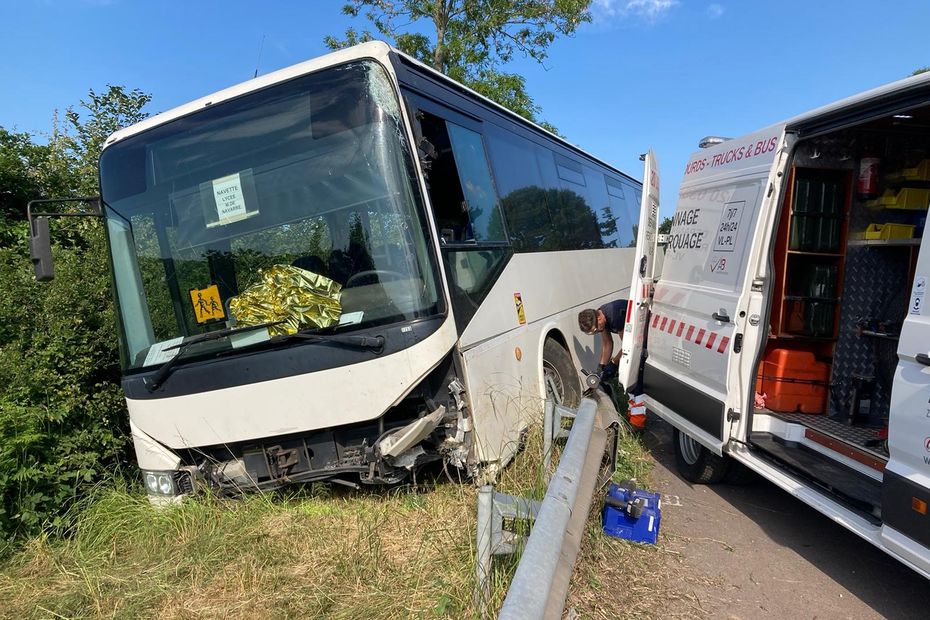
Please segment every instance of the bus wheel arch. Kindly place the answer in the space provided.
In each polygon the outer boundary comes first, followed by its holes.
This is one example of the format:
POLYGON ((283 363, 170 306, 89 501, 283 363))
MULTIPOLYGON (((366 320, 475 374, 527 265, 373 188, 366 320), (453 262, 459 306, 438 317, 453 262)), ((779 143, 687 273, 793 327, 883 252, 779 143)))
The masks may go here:
POLYGON ((557 330, 552 330, 546 334, 542 349, 540 369, 544 392, 547 399, 552 399, 558 404, 571 408, 575 408, 580 404, 582 392, 580 379, 563 335, 557 330))

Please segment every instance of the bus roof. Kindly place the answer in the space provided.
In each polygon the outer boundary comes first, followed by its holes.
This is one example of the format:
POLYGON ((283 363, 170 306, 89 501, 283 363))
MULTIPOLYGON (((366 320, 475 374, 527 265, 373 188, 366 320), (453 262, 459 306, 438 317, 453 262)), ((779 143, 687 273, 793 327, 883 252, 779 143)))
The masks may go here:
POLYGON ((471 89, 455 81, 438 71, 381 41, 371 41, 329 53, 237 84, 152 116, 128 127, 118 130, 107 138, 104 148, 134 135, 210 106, 331 66, 365 58, 371 58, 391 68, 390 54, 396 54, 423 73, 501 113, 511 120, 522 124, 544 134, 567 148, 577 152, 605 167, 638 183, 635 178, 561 138, 542 127, 471 89))

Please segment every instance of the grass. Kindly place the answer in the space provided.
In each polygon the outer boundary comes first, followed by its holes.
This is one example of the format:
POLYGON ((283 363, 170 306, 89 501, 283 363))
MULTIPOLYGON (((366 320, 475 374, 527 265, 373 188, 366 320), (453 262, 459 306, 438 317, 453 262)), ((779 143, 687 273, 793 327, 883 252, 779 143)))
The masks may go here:
MULTIPOLYGON (((140 492, 119 485, 104 489, 75 510, 72 529, 34 538, 0 567, 0 618, 186 618, 305 617, 348 618, 474 618, 497 613, 516 565, 516 558, 496 559, 492 576, 492 593, 487 609, 477 609, 474 602, 476 488, 468 482, 453 483, 438 475, 427 481, 389 489, 352 489, 316 484, 288 494, 256 494, 233 500, 207 497, 154 511, 140 492)), ((581 617, 610 618, 649 615, 662 608, 658 601, 674 599, 671 592, 650 584, 668 555, 659 548, 634 545, 599 534, 599 502, 595 502, 568 602, 581 617)), ((512 465, 505 469, 499 488, 502 492, 540 497, 545 492, 539 465, 541 433, 535 433, 512 465)), ((648 461, 635 437, 622 440, 620 479, 635 477, 642 482, 648 476, 648 461)))

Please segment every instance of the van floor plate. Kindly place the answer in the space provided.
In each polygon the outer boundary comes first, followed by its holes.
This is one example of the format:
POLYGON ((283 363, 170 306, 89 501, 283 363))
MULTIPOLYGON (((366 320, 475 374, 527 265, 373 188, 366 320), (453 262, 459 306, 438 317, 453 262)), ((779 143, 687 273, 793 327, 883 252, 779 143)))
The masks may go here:
POLYGON ((784 421, 802 425, 838 440, 854 446, 861 451, 869 453, 881 460, 887 461, 889 454, 877 445, 866 445, 877 438, 877 433, 880 429, 874 427, 850 426, 820 414, 786 413, 765 411, 765 412, 784 421))
POLYGON ((786 443, 768 433, 753 433, 750 440, 753 446, 822 487, 835 492, 846 498, 848 504, 870 520, 875 521, 877 517, 872 511, 873 507, 877 508, 881 506, 882 493, 881 482, 868 477, 838 463, 822 455, 797 444, 786 443))

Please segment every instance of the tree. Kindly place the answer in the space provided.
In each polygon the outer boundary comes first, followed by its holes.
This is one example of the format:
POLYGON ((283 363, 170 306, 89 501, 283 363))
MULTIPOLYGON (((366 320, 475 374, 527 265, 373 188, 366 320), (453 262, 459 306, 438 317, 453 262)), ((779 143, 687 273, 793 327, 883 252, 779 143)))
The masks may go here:
MULTIPOLYGON (((535 122, 540 109, 526 91, 525 79, 519 75, 501 70, 518 53, 542 63, 548 56, 548 49, 558 36, 572 36, 580 25, 591 20, 588 10, 591 0, 350 0, 343 8, 344 13, 353 17, 364 16, 374 27, 378 35, 385 37, 401 50, 465 85, 535 122), (433 33, 425 34, 422 29, 424 22, 433 33)), ((333 50, 373 39, 374 35, 367 29, 361 32, 349 27, 343 40, 328 36, 324 42, 333 50)))
POLYGON ((61 197, 98 194, 96 162, 106 136, 121 125, 143 118, 148 95, 111 86, 102 95, 90 90, 90 98, 77 110, 68 108, 64 128, 55 119, 47 144, 37 144, 30 135, 0 129, 0 203, 0 386, 0 542, 28 533, 60 517, 71 502, 93 483, 111 474, 115 466, 130 459, 128 421, 119 384, 118 350, 104 234, 100 222, 80 217, 52 221, 57 280, 49 284, 35 283, 28 257, 28 228, 25 219, 26 201, 38 197, 61 197))
POLYGON ((658 234, 670 234, 673 222, 673 217, 665 217, 661 223, 658 228, 658 234))
POLYGON ((151 96, 136 88, 128 92, 124 87, 110 85, 104 93, 100 94, 90 88, 88 101, 81 101, 81 107, 87 112, 85 120, 76 109, 68 108, 66 115, 70 131, 61 137, 62 143, 69 153, 76 168, 78 187, 73 188, 83 195, 95 195, 99 193, 97 172, 98 160, 106 138, 117 130, 141 121, 149 115, 142 109, 151 101, 151 96))

